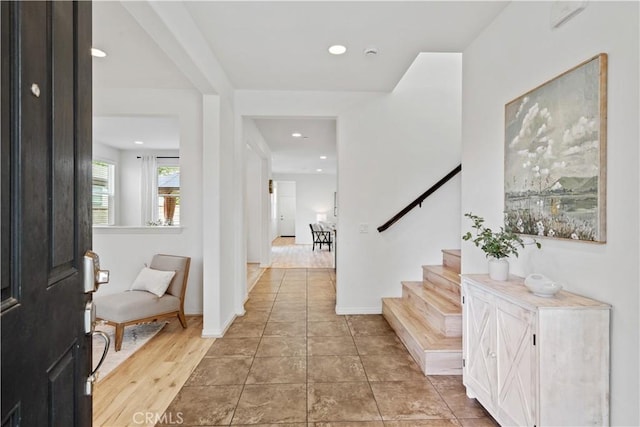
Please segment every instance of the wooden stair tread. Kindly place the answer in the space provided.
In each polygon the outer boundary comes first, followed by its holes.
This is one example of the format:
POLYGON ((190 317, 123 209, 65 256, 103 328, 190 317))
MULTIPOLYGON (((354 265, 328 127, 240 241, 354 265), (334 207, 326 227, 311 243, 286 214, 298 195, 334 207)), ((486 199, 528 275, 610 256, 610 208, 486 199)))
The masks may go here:
POLYGON ((442 252, 456 257, 461 257, 461 250, 459 249, 443 249, 442 252))
POLYGON ((422 267, 427 270, 448 280, 459 285, 461 281, 459 273, 456 272, 444 266, 440 265, 426 265, 422 267))
POLYGON ((434 308, 442 314, 447 316, 456 315, 461 316, 462 311, 461 306, 459 301, 455 301, 443 295, 424 287, 423 282, 411 281, 403 281, 402 285, 407 287, 411 292, 434 308))
POLYGON ((461 351, 462 347, 462 337, 446 337, 438 331, 425 322, 423 318, 419 316, 406 305, 402 302, 402 298, 383 298, 383 304, 386 304, 393 314, 417 343, 424 352, 453 351, 461 351))

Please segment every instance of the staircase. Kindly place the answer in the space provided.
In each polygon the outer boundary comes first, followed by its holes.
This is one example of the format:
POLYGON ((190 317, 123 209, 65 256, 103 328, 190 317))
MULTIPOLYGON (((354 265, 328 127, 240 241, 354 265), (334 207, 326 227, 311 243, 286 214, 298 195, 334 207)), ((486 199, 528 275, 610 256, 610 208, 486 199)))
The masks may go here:
POLYGON ((383 315, 426 375, 460 375, 462 371, 462 312, 460 302, 460 250, 443 250, 443 266, 423 266, 423 282, 402 282, 402 298, 383 298, 383 315))

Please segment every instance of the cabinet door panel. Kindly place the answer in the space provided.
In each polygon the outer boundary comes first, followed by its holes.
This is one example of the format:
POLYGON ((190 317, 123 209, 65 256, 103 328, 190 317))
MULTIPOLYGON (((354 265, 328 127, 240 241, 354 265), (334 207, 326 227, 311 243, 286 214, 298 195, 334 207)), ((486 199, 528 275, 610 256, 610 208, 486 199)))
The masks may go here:
POLYGON ((536 355, 533 340, 535 313, 501 300, 496 300, 496 347, 494 351, 497 353, 497 405, 500 419, 510 425, 531 426, 535 425, 535 389, 536 355))
POLYGON ((487 407, 491 406, 495 392, 495 360, 493 356, 494 340, 493 336, 494 324, 494 312, 492 298, 489 294, 467 286, 466 293, 464 325, 465 329, 465 374, 464 378, 465 384, 471 388, 475 397, 487 407))

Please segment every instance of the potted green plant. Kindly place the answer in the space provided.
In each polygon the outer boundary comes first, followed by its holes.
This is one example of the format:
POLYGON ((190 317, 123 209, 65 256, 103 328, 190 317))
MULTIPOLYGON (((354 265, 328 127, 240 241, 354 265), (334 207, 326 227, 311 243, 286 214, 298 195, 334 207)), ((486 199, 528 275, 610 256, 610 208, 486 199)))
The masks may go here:
MULTIPOLYGON (((509 272, 509 265, 507 259, 510 255, 519 256, 518 252, 520 248, 524 248, 525 244, 520 236, 510 231, 506 231, 504 227, 500 227, 500 231, 496 232, 484 225, 484 218, 467 212, 464 216, 469 218, 473 223, 472 227, 475 231, 475 236, 469 231, 462 236, 463 240, 468 241, 472 241, 476 246, 481 248, 489 259, 489 277, 495 280, 507 280, 509 272)), ((533 242, 537 248, 541 248, 541 244, 533 239, 533 242)))

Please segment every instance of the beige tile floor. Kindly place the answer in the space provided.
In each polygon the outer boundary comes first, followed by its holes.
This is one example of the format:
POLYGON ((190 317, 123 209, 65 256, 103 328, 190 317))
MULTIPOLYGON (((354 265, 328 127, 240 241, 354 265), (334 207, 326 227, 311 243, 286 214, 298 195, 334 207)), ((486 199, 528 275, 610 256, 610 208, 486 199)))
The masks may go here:
POLYGON ((467 398, 459 376, 424 376, 382 316, 376 315, 341 316, 335 314, 334 271, 327 269, 267 269, 253 289, 246 304, 247 314, 234 322, 222 339, 216 340, 167 410, 165 419, 181 420, 183 426, 255 425, 343 427, 396 426, 490 426, 497 425, 475 401, 467 398))
POLYGON ((249 288, 255 283, 265 270, 265 268, 261 268, 259 263, 247 263, 247 284, 249 288))

